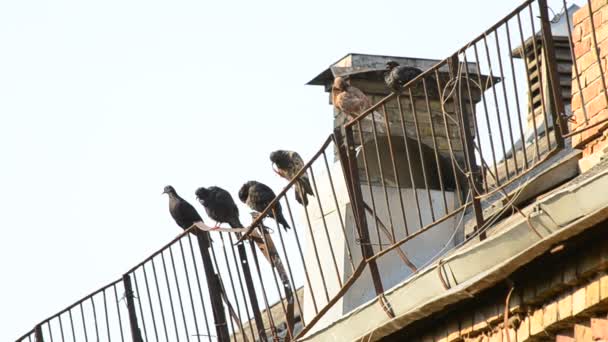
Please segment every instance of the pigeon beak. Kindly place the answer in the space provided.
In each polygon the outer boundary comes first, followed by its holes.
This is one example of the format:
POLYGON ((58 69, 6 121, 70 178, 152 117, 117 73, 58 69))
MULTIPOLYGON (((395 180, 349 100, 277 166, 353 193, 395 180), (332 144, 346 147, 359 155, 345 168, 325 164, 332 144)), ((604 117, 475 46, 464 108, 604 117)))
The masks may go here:
POLYGON ((160 194, 162 195, 167 193, 168 192, 164 191, 160 194))

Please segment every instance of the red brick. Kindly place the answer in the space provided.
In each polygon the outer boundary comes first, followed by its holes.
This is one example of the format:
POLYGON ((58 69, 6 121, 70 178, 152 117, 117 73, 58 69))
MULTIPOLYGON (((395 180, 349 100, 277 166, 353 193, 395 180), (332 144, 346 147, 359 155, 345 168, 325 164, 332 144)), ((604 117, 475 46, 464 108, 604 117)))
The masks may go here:
MULTIPOLYGON (((593 52, 589 51, 582 56, 577 58, 577 65, 579 72, 582 72, 587 70, 592 64, 597 63, 597 58, 593 52)), ((599 72, 598 75, 599 77, 599 72)))
POLYGON ((598 43, 599 49, 600 57, 604 57, 608 55, 608 39, 602 42, 598 43))
POLYGON ((586 102, 587 102, 586 106, 587 114, 589 118, 593 118, 595 116, 603 110, 606 109, 606 102, 605 95, 601 94, 592 99, 585 98, 586 102))
POLYGON ((591 50, 592 41, 591 37, 587 37, 581 41, 576 43, 574 46, 574 53, 576 58, 583 56, 585 53, 591 50))
MULTIPOLYGON (((582 30, 582 37, 585 37, 590 36, 591 32, 592 34, 592 29, 591 22, 590 18, 586 18, 583 22, 579 24, 582 30)), ((596 32, 598 31, 599 27, 596 26, 595 28, 596 32)))
POLYGON ((574 112, 579 109, 582 108, 582 103, 580 94, 577 93, 572 96, 571 105, 571 111, 574 112))
POLYGON ((573 43, 577 43, 577 42, 581 41, 582 37, 583 37, 582 32, 582 26, 580 25, 578 25, 574 27, 572 31, 572 39, 573 43))
MULTIPOLYGON (((599 43, 603 41, 608 38, 608 25, 602 25, 600 26, 595 28, 596 36, 596 41, 599 43)), ((584 34, 583 32, 583 36, 587 36, 584 34)))
POLYGON ((592 10, 594 13, 601 10, 607 3, 607 0, 592 0, 591 2, 591 6, 592 10))
POLYGON ((573 148, 580 148, 580 146, 579 146, 582 142, 582 140, 580 134, 575 134, 577 135, 572 136, 572 144, 573 148))
POLYGON ((591 321, 592 336, 595 341, 600 340, 607 340, 608 338, 608 320, 592 318, 591 321))
POLYGON ((585 5, 573 14, 573 20, 572 18, 573 25, 576 25, 583 21, 584 19, 588 18, 588 10, 587 5, 585 5))
POLYGON ((604 7, 607 7, 605 6, 600 10, 596 11, 593 15, 593 22, 595 26, 595 27, 599 27, 603 22, 603 17, 604 7))
MULTIPOLYGON (((582 73, 579 69, 579 74, 580 72, 582 77, 581 80, 582 86, 585 87, 590 84, 595 80, 599 78, 601 74, 600 65, 596 64, 593 65, 588 69, 583 72, 582 73)), ((590 55, 593 57, 591 53, 588 53, 584 56, 590 55)), ((584 99, 587 101, 590 99, 584 99)))
POLYGON ((589 100, 594 99, 601 92, 603 92, 603 86, 602 79, 598 78, 590 84, 583 88, 583 99, 587 102, 585 103, 589 103, 589 100))

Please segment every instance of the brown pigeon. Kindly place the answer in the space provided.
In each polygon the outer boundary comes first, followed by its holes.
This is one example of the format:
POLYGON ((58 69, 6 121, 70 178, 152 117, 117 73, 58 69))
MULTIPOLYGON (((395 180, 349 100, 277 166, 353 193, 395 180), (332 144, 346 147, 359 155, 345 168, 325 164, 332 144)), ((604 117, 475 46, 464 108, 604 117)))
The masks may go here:
MULTIPOLYGON (((304 166, 304 162, 299 154, 294 151, 278 150, 270 153, 270 160, 276 167, 275 172, 290 182, 304 166)), ((304 172, 298 179, 297 183, 295 183, 295 193, 297 202, 307 207, 308 201, 307 194, 314 196, 310 181, 306 172, 304 172)))
MULTIPOLYGON (((371 100, 359 89, 356 87, 351 85, 349 79, 346 77, 337 76, 334 80, 332 88, 332 102, 336 108, 353 119, 372 106, 371 100)), ((374 110, 373 114, 377 124, 384 122, 383 116, 374 110)))

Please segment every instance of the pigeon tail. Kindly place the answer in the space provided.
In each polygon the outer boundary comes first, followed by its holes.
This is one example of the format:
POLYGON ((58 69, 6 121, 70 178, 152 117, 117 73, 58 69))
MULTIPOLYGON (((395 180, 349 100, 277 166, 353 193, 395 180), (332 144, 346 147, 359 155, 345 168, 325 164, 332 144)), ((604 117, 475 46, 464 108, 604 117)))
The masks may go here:
POLYGON ((244 228, 244 227, 240 221, 238 217, 233 219, 229 222, 227 222, 231 228, 244 228))
POLYGON ((310 195, 314 196, 314 193, 309 180, 308 177, 300 177, 299 182, 301 186, 304 190, 306 194, 310 194, 310 195))
POLYGON ((278 215, 277 219, 278 223, 282 225, 284 228, 286 230, 291 228, 287 222, 281 211, 278 211, 278 215))
POLYGON ((307 194, 304 192, 303 194, 300 186, 296 186, 295 191, 295 198, 298 203, 304 206, 306 206, 308 205, 308 201, 307 194))

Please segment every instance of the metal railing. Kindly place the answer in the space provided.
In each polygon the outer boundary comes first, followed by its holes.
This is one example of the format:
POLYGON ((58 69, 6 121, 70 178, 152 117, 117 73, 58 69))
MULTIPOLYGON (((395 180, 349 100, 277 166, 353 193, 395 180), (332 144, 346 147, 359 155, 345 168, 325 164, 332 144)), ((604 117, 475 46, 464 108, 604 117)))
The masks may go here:
MULTIPOLYGON (((471 42, 406 84, 401 92, 388 95, 329 136, 318 151, 260 215, 254 218, 245 234, 213 233, 213 243, 208 243, 204 233, 192 227, 118 279, 36 325, 17 341, 123 341, 234 340, 239 341, 294 340, 331 322, 369 298, 361 289, 373 288, 372 298, 377 296, 382 304, 385 290, 413 274, 468 239, 485 236, 485 231, 502 215, 485 211, 499 196, 511 201, 528 175, 568 145, 564 138, 584 131, 568 132, 566 106, 570 101, 559 76, 560 65, 556 57, 556 39, 552 32, 546 0, 528 0, 471 42), (305 176, 309 180, 314 193, 305 206, 290 200, 305 176), (292 230, 265 226, 265 216, 282 209, 292 230), (427 251, 417 258, 415 242, 424 240, 427 251), (473 222, 474 230, 465 240, 464 221, 473 222), (337 163, 331 162, 336 151, 337 163), (522 120, 527 115, 529 124, 522 120)), ((574 82, 582 96, 580 73, 576 66, 567 7, 563 1, 568 30, 565 38, 574 70, 574 82)), ((395 316, 388 305, 382 305, 389 317, 395 316)), ((594 126, 585 113, 586 130, 594 126)), ((593 50, 599 56, 594 31, 593 50)), ((608 98, 602 75, 603 93, 608 98)))

